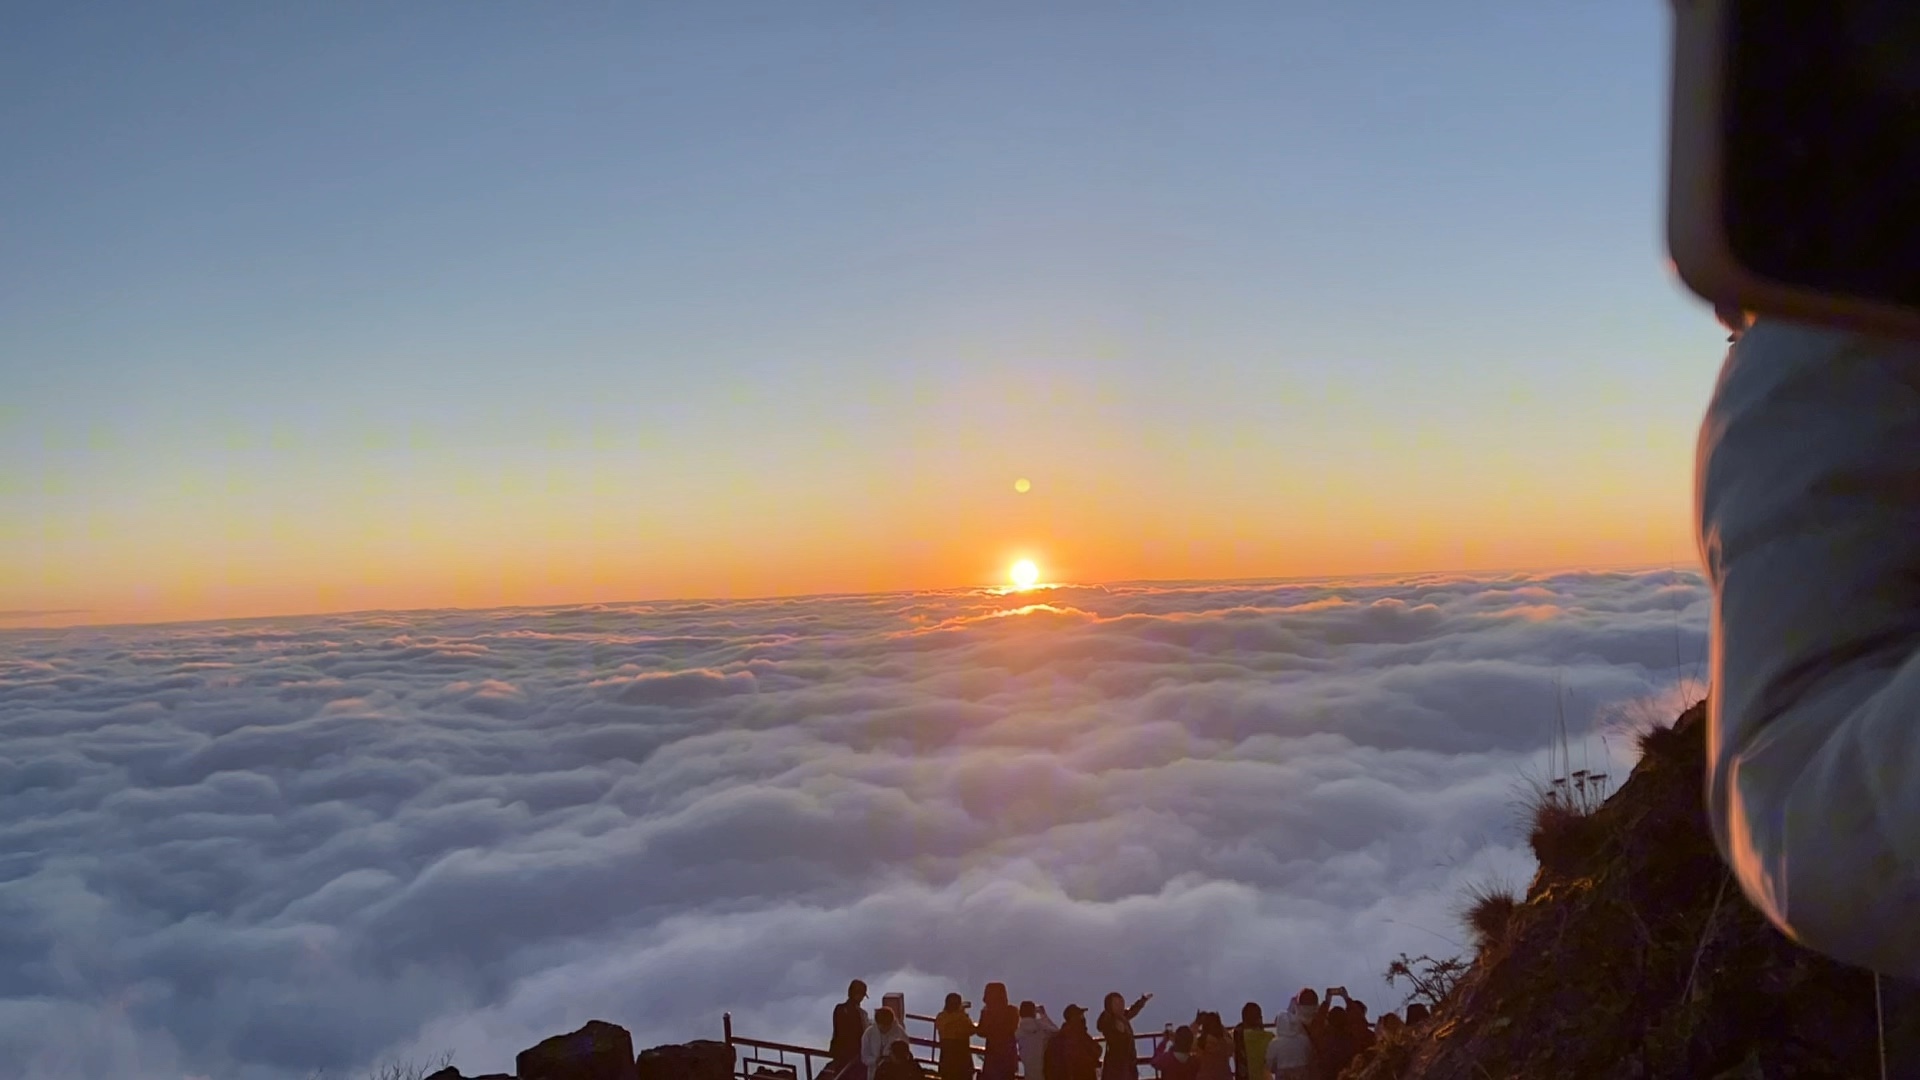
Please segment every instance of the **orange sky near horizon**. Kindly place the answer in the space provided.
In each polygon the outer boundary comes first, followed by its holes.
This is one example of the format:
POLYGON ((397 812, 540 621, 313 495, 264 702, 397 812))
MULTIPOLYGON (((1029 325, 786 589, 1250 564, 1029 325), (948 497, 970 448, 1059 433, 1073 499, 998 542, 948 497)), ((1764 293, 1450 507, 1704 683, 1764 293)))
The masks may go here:
POLYGON ((109 528, 51 536, 4 581, 0 610, 68 609, 63 614, 5 618, 0 627, 231 618, 378 609, 465 608, 646 600, 879 592, 1005 584, 1013 561, 1032 557, 1048 582, 1334 577, 1384 573, 1465 572, 1696 564, 1680 486, 1507 484, 1497 500, 1469 497, 1466 476, 1409 467, 1394 484, 1354 482, 1359 490, 1272 474, 1249 466, 1242 475, 1129 494, 1123 472, 1065 486, 1036 469, 1033 491, 1016 494, 1011 470, 953 496, 930 490, 870 488, 864 508, 856 491, 797 493, 783 504, 771 491, 746 490, 658 516, 616 500, 587 505, 578 496, 607 488, 586 476, 573 486, 554 478, 537 492, 508 492, 515 505, 398 507, 317 529, 308 519, 233 512, 219 529, 221 499, 167 528, 148 527, 137 544, 109 528), (1267 493, 1238 506, 1226 497, 1232 490, 1267 493))
POLYGON ((476 428, 391 417, 317 435, 220 416, 147 446, 79 436, 53 448, 37 486, 14 484, 31 512, 0 520, 0 602, 0 627, 50 621, 18 611, 73 610, 59 622, 165 621, 347 611, 850 593, 1002 584, 1016 558, 1034 558, 1048 581, 1252 579, 1508 569, 1696 565, 1689 520, 1693 410, 1684 399, 1642 402, 1623 384, 1565 416, 1514 377, 1497 411, 1449 386, 1447 369, 1409 370, 1390 410, 1342 385, 1337 371, 1310 379, 1253 366, 1238 374, 1239 396, 1156 400, 1087 371, 1021 372, 1005 361, 969 384, 896 381, 835 402, 769 385, 702 420, 698 438, 676 439, 564 401, 511 414, 515 437, 487 439, 493 418, 476 428))

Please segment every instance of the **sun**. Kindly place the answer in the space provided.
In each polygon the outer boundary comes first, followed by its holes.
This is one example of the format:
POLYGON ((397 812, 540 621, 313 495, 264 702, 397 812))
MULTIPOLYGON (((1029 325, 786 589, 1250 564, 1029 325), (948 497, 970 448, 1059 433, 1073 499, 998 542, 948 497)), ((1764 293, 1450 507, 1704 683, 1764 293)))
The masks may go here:
POLYGON ((1015 588, 1022 590, 1032 589, 1038 582, 1040 574, 1037 566, 1031 559, 1021 559, 1013 564, 1010 570, 1010 578, 1015 588))

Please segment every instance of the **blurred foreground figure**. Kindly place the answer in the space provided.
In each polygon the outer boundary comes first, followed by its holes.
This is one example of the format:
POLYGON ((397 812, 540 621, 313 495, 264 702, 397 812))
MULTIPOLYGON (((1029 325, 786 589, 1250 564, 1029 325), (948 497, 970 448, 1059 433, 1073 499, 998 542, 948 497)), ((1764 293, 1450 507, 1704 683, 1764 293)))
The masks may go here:
POLYGON ((1730 325, 1734 339, 1700 435, 1696 477, 1701 551, 1714 593, 1708 792, 1713 835, 1747 896, 1781 930, 1810 948, 1881 973, 1920 978, 1920 343, 1891 341, 1764 318, 1730 325))

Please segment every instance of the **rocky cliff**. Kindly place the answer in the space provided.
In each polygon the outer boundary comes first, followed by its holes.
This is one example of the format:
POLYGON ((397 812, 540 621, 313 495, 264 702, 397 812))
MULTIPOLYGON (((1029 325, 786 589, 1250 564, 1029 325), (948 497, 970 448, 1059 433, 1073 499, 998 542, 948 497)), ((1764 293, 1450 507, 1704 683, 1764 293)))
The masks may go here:
POLYGON ((1531 840, 1540 866, 1524 897, 1479 899, 1470 920, 1482 946, 1433 1020, 1386 1040, 1344 1074, 1344 1080, 1504 1080, 1509 1077, 1620 1080, 1651 1078, 1871 1077, 1879 1075, 1873 976, 1803 949, 1779 933, 1750 906, 1713 848, 1704 809, 1705 707, 1696 705, 1672 725, 1642 735, 1643 757, 1626 783, 1589 813, 1549 805, 1534 814, 1531 840))

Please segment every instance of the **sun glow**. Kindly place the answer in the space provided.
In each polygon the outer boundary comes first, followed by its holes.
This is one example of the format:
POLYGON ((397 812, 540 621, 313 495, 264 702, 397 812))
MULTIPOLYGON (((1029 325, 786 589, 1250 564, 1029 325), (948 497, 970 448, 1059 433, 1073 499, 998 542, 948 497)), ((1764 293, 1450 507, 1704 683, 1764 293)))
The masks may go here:
POLYGON ((1013 564, 1010 570, 1010 578, 1015 588, 1021 590, 1031 589, 1038 583, 1040 574, 1037 565, 1030 559, 1021 559, 1013 564))

